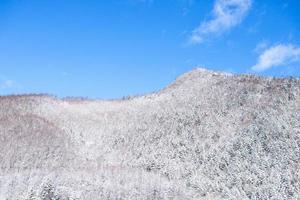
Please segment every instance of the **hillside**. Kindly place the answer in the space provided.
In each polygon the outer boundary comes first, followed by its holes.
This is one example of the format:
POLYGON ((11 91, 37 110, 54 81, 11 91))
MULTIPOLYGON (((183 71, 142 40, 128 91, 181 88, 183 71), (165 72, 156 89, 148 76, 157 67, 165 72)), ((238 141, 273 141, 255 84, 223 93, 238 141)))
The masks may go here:
POLYGON ((126 100, 113 101, 89 100, 62 100, 51 96, 33 95, 7 96, 0 97, 0 199, 18 199, 23 200, 43 199, 47 200, 54 199, 174 199, 182 200, 187 199, 300 199, 300 78, 268 78, 246 75, 233 75, 200 69, 196 69, 177 78, 175 82, 159 92, 126 100))

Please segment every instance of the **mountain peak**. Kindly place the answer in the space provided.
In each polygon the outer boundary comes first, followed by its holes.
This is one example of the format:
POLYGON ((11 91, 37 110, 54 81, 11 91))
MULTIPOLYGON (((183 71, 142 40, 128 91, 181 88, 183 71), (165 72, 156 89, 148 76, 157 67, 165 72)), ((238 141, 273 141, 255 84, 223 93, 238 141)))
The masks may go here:
POLYGON ((215 76, 232 76, 233 74, 225 72, 216 71, 208 69, 202 67, 199 67, 195 68, 190 71, 185 73, 177 78, 177 80, 183 80, 199 78, 207 78, 215 76))

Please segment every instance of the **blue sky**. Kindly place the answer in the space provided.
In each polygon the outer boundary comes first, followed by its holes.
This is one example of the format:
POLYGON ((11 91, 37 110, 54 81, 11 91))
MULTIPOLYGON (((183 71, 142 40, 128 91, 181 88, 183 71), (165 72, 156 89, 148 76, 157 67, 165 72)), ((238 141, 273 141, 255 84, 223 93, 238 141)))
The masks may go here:
POLYGON ((0 94, 31 93, 48 93, 60 96, 81 96, 93 98, 116 98, 128 95, 141 94, 159 90, 174 80, 177 76, 198 66, 235 73, 253 73, 266 76, 300 76, 300 1, 296 0, 155 0, 113 0, 109 1, 83 0, 0 0, 0 94))

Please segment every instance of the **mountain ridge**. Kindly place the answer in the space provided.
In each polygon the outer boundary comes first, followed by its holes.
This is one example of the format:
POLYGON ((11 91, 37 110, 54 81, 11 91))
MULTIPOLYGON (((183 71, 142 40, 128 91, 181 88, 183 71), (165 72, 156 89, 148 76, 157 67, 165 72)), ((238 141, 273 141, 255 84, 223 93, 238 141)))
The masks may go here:
POLYGON ((0 95, 0 98, 25 97, 31 98, 34 97, 48 97, 53 98, 58 100, 83 101, 117 101, 131 99, 135 97, 141 97, 150 96, 154 94, 159 94, 164 92, 164 91, 174 87, 181 84, 186 80, 197 79, 205 77, 221 76, 226 77, 231 77, 235 79, 255 80, 260 79, 268 81, 277 80, 277 81, 292 80, 295 82, 300 82, 300 77, 284 77, 260 76, 252 74, 237 74, 226 72, 211 70, 201 67, 197 67, 177 77, 169 84, 161 89, 157 91, 139 95, 130 95, 114 99, 103 99, 99 98, 91 99, 87 97, 79 96, 73 96, 59 97, 54 94, 43 93, 39 93, 35 94, 36 93, 5 95, 0 95))
POLYGON ((201 69, 196 69, 179 77, 174 83, 159 92, 122 101, 71 101, 45 96, 0 97, 0 179, 0 198, 5 199, 156 199, 294 199, 300 197, 299 169, 300 165, 300 81, 297 77, 284 79, 216 73, 201 69))

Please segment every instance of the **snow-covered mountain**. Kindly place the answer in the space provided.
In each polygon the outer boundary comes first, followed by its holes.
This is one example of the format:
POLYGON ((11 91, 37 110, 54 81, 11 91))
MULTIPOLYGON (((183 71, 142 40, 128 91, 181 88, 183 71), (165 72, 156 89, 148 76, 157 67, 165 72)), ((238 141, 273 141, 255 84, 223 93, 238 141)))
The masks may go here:
POLYGON ((300 78, 268 78, 246 75, 235 75, 210 71, 203 69, 196 69, 181 76, 171 85, 156 93, 123 100, 106 101, 98 100, 63 100, 50 96, 36 95, 0 96, 0 199, 18 199, 23 200, 44 199, 131 199, 176 199, 180 200, 191 199, 300 199, 300 78))

